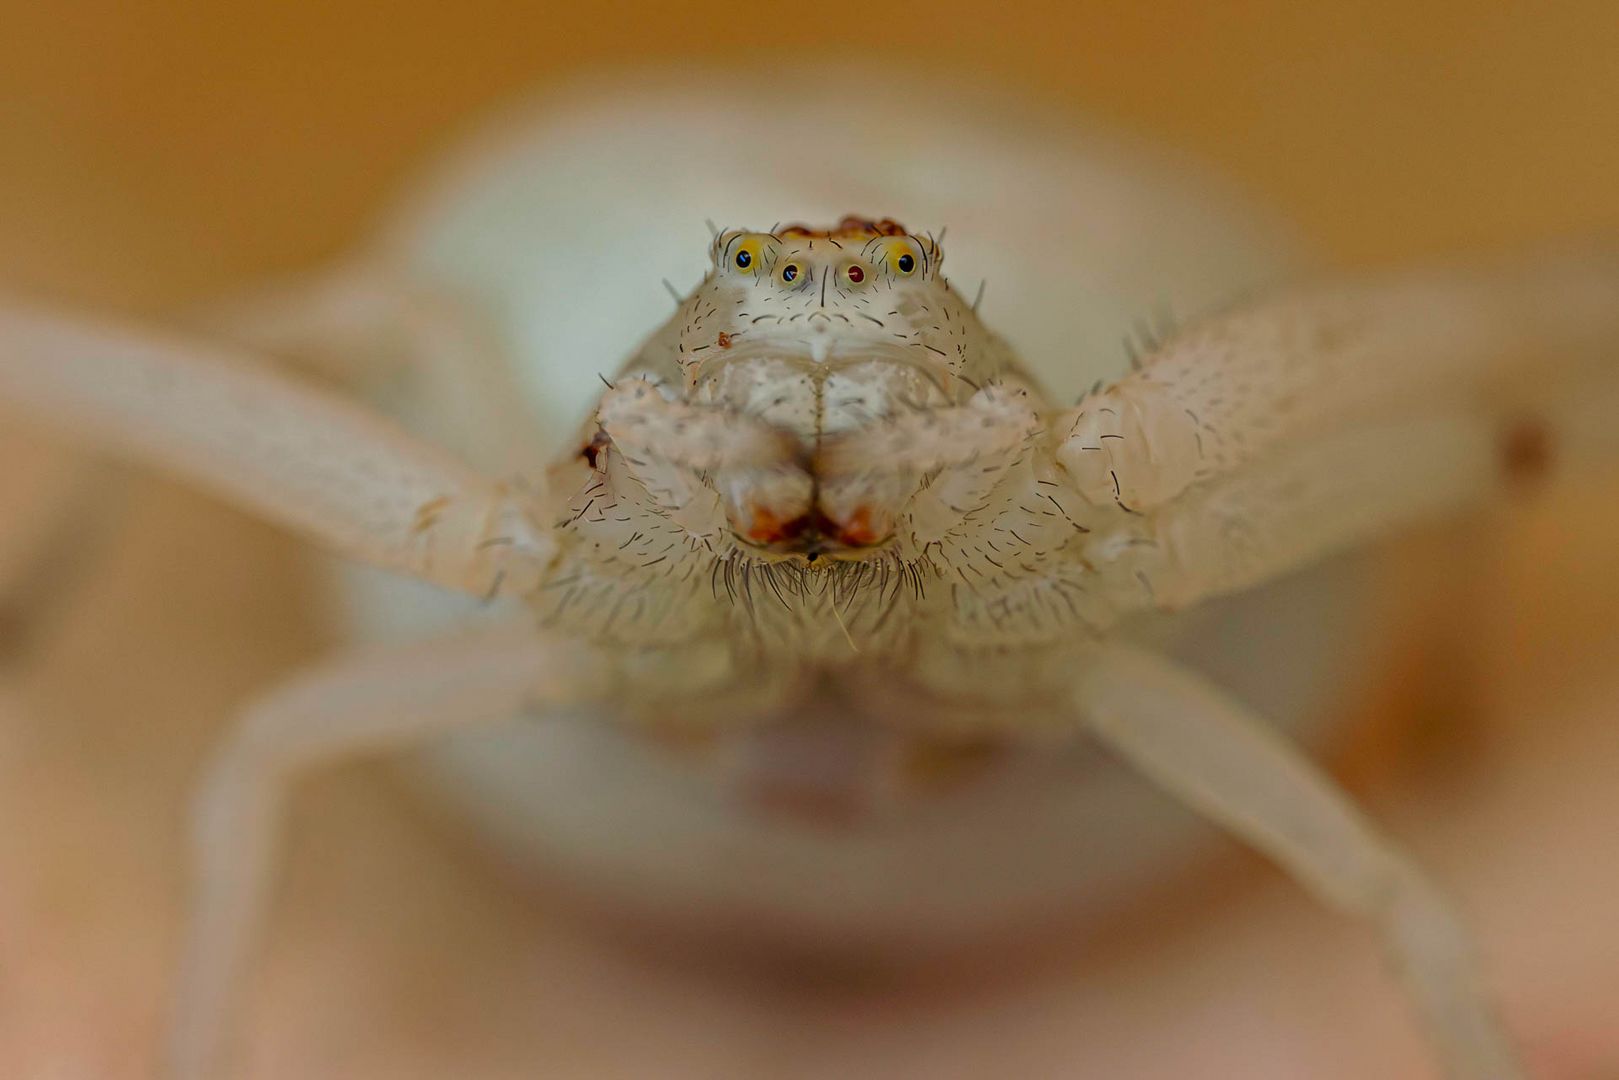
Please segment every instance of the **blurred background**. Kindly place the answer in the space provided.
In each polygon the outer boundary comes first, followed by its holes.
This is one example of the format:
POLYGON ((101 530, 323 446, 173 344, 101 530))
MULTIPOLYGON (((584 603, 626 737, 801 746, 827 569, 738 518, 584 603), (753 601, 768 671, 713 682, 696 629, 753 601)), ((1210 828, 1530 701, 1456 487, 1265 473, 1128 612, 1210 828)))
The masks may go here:
POLYGON ((967 86, 986 83, 1017 89, 1187 150, 1237 179, 1341 260, 1373 264, 1467 246, 1508 244, 1616 225, 1619 143, 1614 137, 1616 19, 1598 0, 1521 7, 1438 2, 1004 5, 944 2, 787 13, 767 5, 691 4, 542 5, 474 0, 466 5, 77 3, 7 6, 0 52, 0 100, 5 101, 0 217, 7 276, 157 303, 233 276, 304 263, 340 250, 450 128, 513 94, 594 70, 699 61, 715 70, 816 56, 875 64, 884 74, 925 69, 967 86))
MULTIPOLYGON (((729 3, 650 4, 61 3, 0 3, 0 285, 113 309, 156 313, 348 250, 422 161, 487 107, 584 73, 697 64, 722 81, 733 68, 826 57, 1008 90, 1186 152, 1292 223, 1328 262, 1364 268, 1619 230, 1619 18, 1607 2, 1484 6, 1446 2, 1002 5, 943 3, 814 11, 729 3)), ((1423 1054, 1365 936, 1313 910, 1268 870, 1240 854, 1053 973, 885 994, 784 1001, 637 962, 535 914, 526 897, 465 852, 445 826, 362 770, 341 770, 300 797, 253 1075, 436 1076, 784 1075, 1426 1076, 1423 1054)), ((24 594, 0 640, 0 1076, 149 1076, 178 911, 180 822, 187 783, 220 720, 245 695, 329 643, 297 545, 170 483, 93 476, 70 539, 96 554, 47 607, 24 594)), ((1406 538, 1384 559, 1390 650, 1353 705, 1370 749, 1342 763, 1369 802, 1464 897, 1512 1015, 1543 1076, 1619 1077, 1619 936, 1610 901, 1619 885, 1618 482, 1582 476, 1475 521, 1406 538)), ((0 433, 0 475, 17 507, 53 498, 57 450, 14 426, 0 433)), ((16 538, 37 522, 0 509, 0 530, 16 538)))

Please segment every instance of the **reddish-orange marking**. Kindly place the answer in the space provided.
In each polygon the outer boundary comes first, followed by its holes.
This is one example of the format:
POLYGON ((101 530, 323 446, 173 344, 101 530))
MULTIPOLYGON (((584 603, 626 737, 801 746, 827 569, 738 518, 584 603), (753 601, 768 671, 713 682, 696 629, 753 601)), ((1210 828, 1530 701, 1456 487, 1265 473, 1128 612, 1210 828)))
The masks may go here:
POLYGON ((759 544, 773 544, 793 539, 803 533, 808 525, 808 517, 803 515, 790 519, 784 519, 766 509, 754 507, 752 511, 752 518, 746 532, 748 539, 759 544))
POLYGON ((863 506, 857 508, 840 527, 837 536, 839 542, 851 547, 869 546, 879 542, 883 537, 874 526, 870 509, 863 506))

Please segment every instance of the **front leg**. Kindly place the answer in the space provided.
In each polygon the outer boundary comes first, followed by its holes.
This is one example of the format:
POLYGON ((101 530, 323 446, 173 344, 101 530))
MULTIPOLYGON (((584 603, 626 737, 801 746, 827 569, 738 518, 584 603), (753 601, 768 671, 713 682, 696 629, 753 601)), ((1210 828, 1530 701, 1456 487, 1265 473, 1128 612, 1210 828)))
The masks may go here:
POLYGON ((190 479, 208 490, 352 557, 479 596, 502 587, 515 591, 536 585, 554 557, 554 542, 532 516, 539 510, 529 494, 497 484, 382 418, 343 400, 299 384, 235 350, 0 302, 0 404, 97 446, 190 479))
POLYGON ((559 708, 601 696, 604 689, 603 662, 588 649, 572 648, 523 628, 360 654, 320 666, 289 680, 246 709, 208 769, 193 812, 194 886, 185 953, 172 1021, 168 1075, 175 1080, 204 1080, 217 1074, 272 883, 281 812, 291 783, 313 769, 363 754, 396 748, 470 725, 509 721, 527 710, 559 708))
POLYGON ((1145 360, 1138 371, 1086 398, 1051 425, 1061 438, 1057 458, 1091 503, 1148 513, 1196 484, 1221 477, 1279 450, 1350 426, 1382 424, 1437 410, 1496 414, 1542 386, 1613 364, 1619 353, 1619 257, 1605 255, 1475 271, 1434 271, 1296 290, 1195 323, 1145 360))
POLYGON ((1300 752, 1216 688, 1162 658, 1124 647, 1104 647, 1093 654, 1074 698, 1090 728, 1102 741, 1183 802, 1269 856, 1327 906, 1369 922, 1375 928, 1416 1003, 1451 1080, 1521 1080, 1525 1072, 1488 999, 1467 932, 1447 899, 1300 752))
POLYGON ((1195 486, 1149 512, 1097 522, 1083 553, 1116 613, 1144 607, 1178 611, 1205 599, 1259 584, 1351 546, 1373 541, 1420 521, 1466 510, 1542 479, 1550 468, 1575 475, 1619 459, 1619 437, 1612 420, 1619 412, 1619 364, 1613 370, 1524 396, 1512 422, 1471 407, 1403 416, 1336 430, 1195 486))

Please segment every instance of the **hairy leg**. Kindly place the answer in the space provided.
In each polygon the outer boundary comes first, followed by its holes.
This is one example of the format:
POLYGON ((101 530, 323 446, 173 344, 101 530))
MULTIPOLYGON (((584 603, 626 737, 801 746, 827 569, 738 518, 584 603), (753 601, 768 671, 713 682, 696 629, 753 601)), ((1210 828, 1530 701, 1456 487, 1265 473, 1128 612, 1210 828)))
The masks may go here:
POLYGON ((1513 1048, 1490 1005, 1467 932, 1448 901, 1301 753, 1214 687, 1162 658, 1125 647, 1102 647, 1092 658, 1076 695, 1090 728, 1102 741, 1183 802, 1269 856, 1326 905, 1372 923, 1413 996, 1452 1080, 1513 1080, 1525 1075, 1513 1048))
POLYGON ((551 542, 531 520, 530 502, 366 410, 291 381, 234 350, 9 304, 0 304, 0 404, 150 466, 167 469, 278 523, 295 529, 347 555, 456 589, 483 595, 503 585, 517 590, 538 581, 551 557, 551 542))
POLYGON ((1148 607, 1179 611, 1204 599, 1251 587, 1357 544, 1368 542, 1421 520, 1483 504, 1502 484, 1496 433, 1480 416, 1439 416, 1348 431, 1195 488, 1150 514, 1123 516, 1110 528, 1096 530, 1086 548, 1086 558, 1101 572, 1121 610, 1148 607))
POLYGON ((1148 514, 1120 515, 1108 526, 1099 525, 1085 548, 1085 557, 1102 575, 1116 609, 1183 609, 1202 600, 1257 585, 1353 545, 1369 542, 1422 520, 1486 505, 1491 498, 1531 489, 1552 474, 1583 478, 1619 464, 1619 437, 1611 418, 1619 412, 1619 367, 1600 374, 1522 394, 1512 412, 1495 415, 1479 409, 1453 410, 1348 428, 1302 444, 1196 486, 1148 514))
POLYGON ((360 754, 396 747, 459 727, 510 720, 527 708, 567 705, 599 693, 600 673, 593 657, 524 629, 382 650, 341 659, 295 676, 247 708, 207 771, 194 811, 195 891, 172 1028, 169 1074, 177 1080, 204 1080, 219 1067, 234 1002, 249 965, 255 929, 262 920, 271 882, 280 812, 290 783, 308 770, 360 754))
POLYGON ((1222 477, 1273 452, 1357 424, 1386 422, 1439 410, 1501 411, 1535 388, 1619 363, 1619 253, 1604 253, 1485 268, 1423 271, 1297 289, 1195 323, 1148 357, 1137 372, 1087 398, 1052 424, 1064 437, 1057 457, 1088 501, 1147 513, 1194 485, 1222 477))

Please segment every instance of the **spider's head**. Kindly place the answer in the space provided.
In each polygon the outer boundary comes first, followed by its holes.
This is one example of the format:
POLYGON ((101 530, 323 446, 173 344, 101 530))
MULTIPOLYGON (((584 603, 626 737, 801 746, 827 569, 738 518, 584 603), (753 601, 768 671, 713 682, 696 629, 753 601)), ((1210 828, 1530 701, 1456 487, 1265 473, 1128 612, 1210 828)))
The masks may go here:
POLYGON ((688 401, 729 409, 769 425, 796 442, 799 460, 793 467, 734 471, 715 477, 736 542, 745 549, 781 555, 857 558, 890 544, 927 471, 885 468, 885 462, 838 451, 855 445, 857 436, 900 416, 960 403, 975 393, 986 375, 995 371, 998 346, 940 274, 942 251, 932 238, 912 234, 896 223, 848 217, 829 230, 794 226, 769 232, 727 231, 715 236, 710 273, 683 308, 678 351, 688 401))
POLYGON ((769 232, 734 230, 717 234, 711 247, 712 270, 697 291, 695 304, 679 338, 689 384, 695 384, 717 361, 770 352, 822 362, 875 353, 895 354, 915 345, 940 317, 935 308, 947 286, 940 275, 942 252, 931 238, 911 235, 898 223, 848 217, 829 230, 795 225, 769 232))

